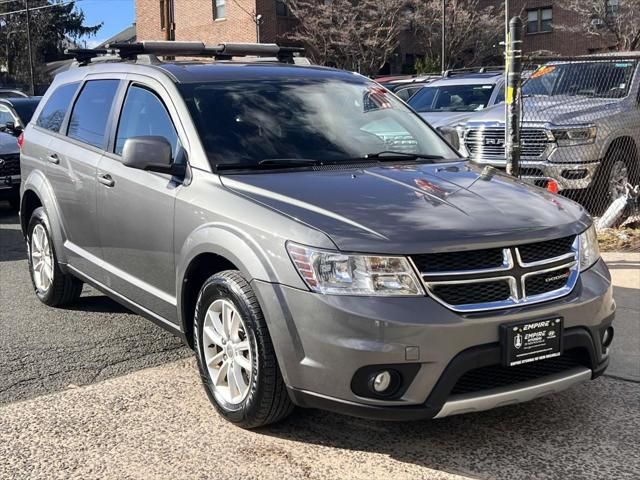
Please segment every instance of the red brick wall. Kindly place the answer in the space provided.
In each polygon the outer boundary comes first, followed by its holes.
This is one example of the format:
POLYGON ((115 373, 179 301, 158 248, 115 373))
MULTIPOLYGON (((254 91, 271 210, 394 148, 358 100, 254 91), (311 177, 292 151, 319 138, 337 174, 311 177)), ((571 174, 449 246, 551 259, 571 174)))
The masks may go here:
MULTIPOLYGON (((227 0, 225 20, 213 20, 213 0, 174 0, 175 10, 176 40, 200 40, 207 43, 216 44, 222 42, 256 42, 256 27, 252 16, 256 10, 256 3, 270 3, 266 0, 227 0)), ((136 16, 138 40, 153 40, 164 39, 164 33, 160 27, 160 0, 136 0, 136 16)), ((275 2, 273 2, 273 15, 266 19, 261 29, 269 31, 269 23, 275 23, 275 2)))
MULTIPOLYGON (((581 23, 574 12, 560 8, 557 1, 549 0, 509 0, 510 16, 521 15, 526 28, 527 10, 536 8, 549 7, 553 6, 553 23, 556 25, 553 32, 531 34, 527 34, 525 29, 523 49, 527 52, 546 50, 562 55, 581 55, 588 54, 592 50, 599 49, 606 50, 615 43, 602 41, 597 37, 576 32, 569 32, 559 29, 559 25, 577 26, 581 23)), ((505 2, 501 0, 481 0, 480 4, 502 6, 505 2)))

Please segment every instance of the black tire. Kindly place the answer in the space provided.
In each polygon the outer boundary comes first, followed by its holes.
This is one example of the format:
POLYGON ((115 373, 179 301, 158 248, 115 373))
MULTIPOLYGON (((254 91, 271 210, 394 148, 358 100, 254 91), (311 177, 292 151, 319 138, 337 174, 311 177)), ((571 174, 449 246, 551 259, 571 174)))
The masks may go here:
POLYGON ((610 183, 612 172, 616 163, 623 162, 627 170, 628 180, 630 184, 634 185, 638 183, 639 171, 638 160, 631 151, 627 151, 621 148, 613 148, 608 154, 598 169, 592 185, 583 195, 583 203, 591 214, 595 216, 601 216, 615 199, 610 190, 610 183))
POLYGON ((83 285, 81 281, 71 275, 65 273, 60 269, 54 247, 51 238, 48 218, 43 208, 39 207, 33 213, 29 222, 27 233, 28 262, 31 280, 35 292, 40 301, 49 306, 56 307, 61 307, 73 303, 80 297, 83 285), (50 286, 45 290, 38 287, 34 276, 35 275, 31 249, 33 231, 39 225, 43 227, 48 239, 52 254, 53 278, 50 286))
POLYGON ((259 427, 282 420, 292 412, 294 407, 289 397, 278 365, 276 356, 263 314, 256 298, 248 282, 236 271, 224 271, 208 278, 200 290, 194 316, 194 346, 200 375, 206 392, 210 400, 221 416, 240 427, 248 429, 259 427), (233 304, 242 317, 251 351, 253 372, 248 383, 249 390, 244 400, 237 404, 226 403, 220 396, 216 396, 215 389, 205 361, 203 327, 206 314, 213 302, 220 299, 226 299, 233 304))

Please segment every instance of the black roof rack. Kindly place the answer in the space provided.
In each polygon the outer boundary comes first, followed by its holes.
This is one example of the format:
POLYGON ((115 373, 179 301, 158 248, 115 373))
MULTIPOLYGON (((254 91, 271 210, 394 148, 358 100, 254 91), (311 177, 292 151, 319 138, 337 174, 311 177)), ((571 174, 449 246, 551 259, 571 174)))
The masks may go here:
POLYGON ((503 66, 485 66, 483 67, 470 67, 466 68, 452 69, 445 71, 443 77, 451 77, 457 75, 461 75, 475 73, 484 73, 499 72, 504 71, 505 67, 503 66))
POLYGON ((304 48, 296 47, 283 47, 276 44, 230 43, 224 43, 216 45, 210 45, 197 41, 143 41, 134 43, 112 43, 107 45, 105 49, 68 49, 65 53, 75 57, 79 64, 86 65, 94 59, 103 55, 113 54, 124 60, 137 59, 138 55, 181 57, 206 57, 218 60, 230 60, 235 57, 243 57, 248 56, 276 58, 279 62, 293 63, 295 57, 304 55, 304 48))

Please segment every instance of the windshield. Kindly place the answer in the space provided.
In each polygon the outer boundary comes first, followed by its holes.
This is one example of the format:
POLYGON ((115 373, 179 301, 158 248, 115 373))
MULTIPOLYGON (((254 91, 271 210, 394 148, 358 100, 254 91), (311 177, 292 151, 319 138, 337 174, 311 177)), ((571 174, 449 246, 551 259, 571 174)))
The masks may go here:
POLYGON ((355 76, 353 81, 334 79, 280 79, 252 81, 217 82, 179 85, 213 168, 232 165, 257 166, 271 160, 298 159, 337 163, 388 151, 452 158, 458 156, 425 123, 385 89, 373 83, 355 76))
POLYGON ((585 62, 542 66, 532 74, 530 78, 523 86, 523 96, 555 96, 559 95, 600 97, 605 98, 621 98, 627 95, 632 79, 636 63, 631 61, 613 62, 609 61, 585 63, 585 62))
POLYGON ((493 91, 496 86, 492 84, 478 85, 464 85, 427 86, 415 94, 409 101, 409 105, 419 112, 425 112, 472 111, 481 110, 487 107, 493 91))

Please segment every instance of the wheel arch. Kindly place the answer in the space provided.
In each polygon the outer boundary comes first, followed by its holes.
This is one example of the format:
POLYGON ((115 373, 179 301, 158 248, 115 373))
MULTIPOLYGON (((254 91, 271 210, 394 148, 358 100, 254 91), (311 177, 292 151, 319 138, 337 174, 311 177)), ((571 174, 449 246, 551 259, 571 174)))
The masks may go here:
POLYGON ((206 279, 215 274, 225 270, 238 270, 249 283, 254 279, 272 281, 276 278, 273 267, 260 247, 240 232, 228 225, 217 225, 206 225, 193 232, 185 241, 177 259, 177 276, 176 283, 178 287, 177 296, 179 321, 188 344, 193 348, 193 316, 199 291, 206 279))

